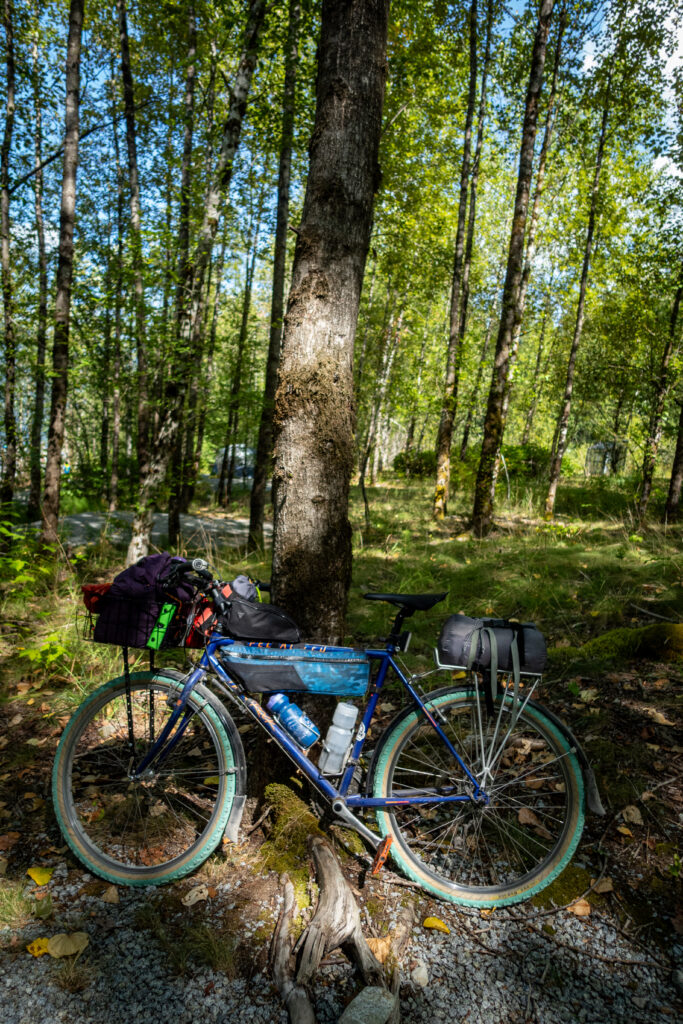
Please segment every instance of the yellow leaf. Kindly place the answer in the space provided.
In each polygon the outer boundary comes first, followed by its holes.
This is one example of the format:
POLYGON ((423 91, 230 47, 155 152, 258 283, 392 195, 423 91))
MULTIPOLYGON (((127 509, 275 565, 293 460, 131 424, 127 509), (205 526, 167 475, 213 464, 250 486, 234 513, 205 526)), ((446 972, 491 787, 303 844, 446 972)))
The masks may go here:
POLYGON ((48 952, 49 940, 45 937, 41 937, 36 939, 26 947, 28 952, 35 957, 39 957, 48 952))
POLYGON ((581 917, 589 916, 591 912, 591 907, 587 900, 583 899, 580 899, 568 907, 568 910, 576 916, 581 917))
POLYGON ((375 938, 371 937, 367 939, 367 944, 377 959, 381 963, 385 963, 388 956, 391 951, 391 947, 392 943, 391 936, 386 936, 382 938, 375 938))
POLYGON ((51 879, 54 869, 41 867, 31 867, 26 872, 35 883, 40 886, 46 885, 51 879))
POLYGON ((83 932, 76 932, 71 934, 61 933, 52 937, 48 941, 47 951, 54 959, 81 953, 86 948, 89 943, 89 937, 87 933, 83 932))
POLYGON ((450 935, 450 929, 441 919, 434 917, 427 917, 423 922, 423 927, 439 931, 450 935))
POLYGON ((214 775, 216 776, 212 776, 206 777, 203 781, 204 785, 219 785, 219 775, 214 775))
POLYGON ((109 885, 100 898, 105 902, 111 904, 119 904, 119 896, 117 888, 115 885, 109 885))
POLYGON ((632 831, 627 827, 623 825, 617 826, 617 831, 623 835, 630 837, 634 837, 632 831))
POLYGON ((480 912, 480 916, 484 918, 490 917, 494 914, 495 907, 487 909, 482 909, 480 912))

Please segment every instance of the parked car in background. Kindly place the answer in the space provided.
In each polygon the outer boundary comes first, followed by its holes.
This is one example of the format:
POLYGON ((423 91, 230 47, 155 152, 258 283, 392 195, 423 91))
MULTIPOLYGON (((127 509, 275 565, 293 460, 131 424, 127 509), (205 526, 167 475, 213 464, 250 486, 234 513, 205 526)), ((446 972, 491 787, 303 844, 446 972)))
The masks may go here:
MULTIPOLYGON (((235 444, 233 448, 234 463, 233 474, 233 479, 253 479, 254 471, 255 449, 242 444, 235 444)), ((219 448, 211 468, 211 476, 220 476, 222 464, 226 448, 219 448)), ((228 460, 232 453, 228 452, 228 460)))

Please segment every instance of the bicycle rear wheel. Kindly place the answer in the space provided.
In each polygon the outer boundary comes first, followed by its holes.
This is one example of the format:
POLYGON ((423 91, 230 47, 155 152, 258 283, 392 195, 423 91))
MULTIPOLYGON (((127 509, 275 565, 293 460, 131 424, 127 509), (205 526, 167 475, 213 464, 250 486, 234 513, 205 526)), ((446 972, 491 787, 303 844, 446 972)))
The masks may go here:
MULTIPOLYGON (((580 839, 584 817, 583 781, 578 760, 567 739, 534 702, 528 701, 515 721, 512 697, 497 697, 494 715, 488 716, 475 689, 451 689, 432 696, 425 705, 490 799, 487 804, 472 801, 401 805, 376 812, 381 834, 393 837, 392 857, 406 874, 430 892, 453 902, 484 907, 512 904, 524 900, 548 885, 568 863, 580 839)), ((405 800, 418 790, 466 796, 472 785, 422 712, 408 710, 390 725, 378 749, 371 784, 373 796, 405 800)))
POLYGON ((244 756, 241 740, 233 722, 206 687, 196 686, 187 703, 189 723, 179 740, 158 764, 154 763, 139 781, 128 777, 133 765, 139 762, 164 727, 183 684, 163 673, 132 673, 129 703, 123 676, 98 688, 70 719, 58 747, 53 770, 53 800, 60 827, 72 851, 94 873, 110 881, 130 885, 155 885, 185 876, 203 862, 219 844, 236 798, 244 792, 244 756), (134 751, 130 744, 129 712, 134 739, 134 751))

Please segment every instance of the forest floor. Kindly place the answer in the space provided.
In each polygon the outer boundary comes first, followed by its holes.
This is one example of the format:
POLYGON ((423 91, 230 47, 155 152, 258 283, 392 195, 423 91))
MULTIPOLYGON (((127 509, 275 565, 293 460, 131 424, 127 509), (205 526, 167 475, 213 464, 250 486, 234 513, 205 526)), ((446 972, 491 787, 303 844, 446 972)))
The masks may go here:
MULTIPOLYGON (((536 619, 553 648, 575 652, 546 673, 540 700, 570 723, 593 764, 607 816, 589 816, 575 861, 533 901, 507 910, 473 911, 430 900, 388 871, 373 879, 366 861, 340 849, 345 873, 358 896, 369 936, 389 933, 403 902, 416 900, 418 921, 403 960, 401 1002, 403 1020, 516 1021, 663 1022, 683 1014, 683 663, 652 652, 634 661, 616 649, 600 662, 581 659, 581 644, 611 631, 683 617, 681 534, 652 525, 636 532, 628 521, 600 513, 545 524, 522 511, 506 517, 486 542, 470 538, 457 516, 437 528, 429 525, 418 486, 398 483, 373 491, 371 531, 363 530, 361 510, 354 506, 355 570, 349 617, 351 640, 370 639, 386 628, 386 612, 360 599, 362 590, 449 591, 448 599, 415 622, 410 670, 429 671, 430 650, 448 611, 536 619), (451 934, 426 930, 421 922, 430 915, 444 920, 451 934)), ((60 569, 49 591, 20 600, 6 582, 0 612, 0 888, 0 1018, 9 1024, 157 1021, 162 1001, 166 1020, 184 1021, 286 1020, 267 968, 268 946, 280 903, 278 872, 288 864, 265 857, 272 834, 272 814, 249 832, 268 804, 255 783, 238 845, 216 854, 193 877, 151 893, 112 888, 85 873, 63 844, 51 807, 49 781, 55 746, 70 712, 94 685, 117 673, 116 652, 78 642, 72 614, 80 579, 110 578, 122 554, 104 542, 60 569), (25 948, 36 937, 83 930, 89 935, 89 946, 78 959, 33 958, 25 948), (48 883, 39 886, 25 872, 34 867, 53 869, 48 883), (203 885, 196 903, 187 905, 189 895, 203 885)), ((335 1021, 358 987, 352 971, 336 953, 322 970, 313 994, 319 1021, 335 1021)), ((254 726, 242 733, 250 765, 268 760, 254 726)), ((387 722, 401 705, 401 694, 389 690, 380 712, 387 722)), ((226 578, 242 564, 227 551, 222 564, 226 578)), ((268 571, 266 555, 247 566, 263 577, 268 571)), ((443 676, 431 675, 422 685, 442 685, 443 676)))

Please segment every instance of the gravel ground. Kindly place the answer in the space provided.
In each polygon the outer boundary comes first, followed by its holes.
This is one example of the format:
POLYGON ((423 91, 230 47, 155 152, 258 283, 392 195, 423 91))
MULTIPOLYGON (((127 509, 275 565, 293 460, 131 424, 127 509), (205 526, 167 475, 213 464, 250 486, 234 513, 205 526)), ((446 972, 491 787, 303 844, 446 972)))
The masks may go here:
MULTIPOLYGON (((185 911, 188 928, 199 920, 211 926, 227 922, 242 953, 237 978, 190 961, 182 977, 174 969, 166 946, 140 925, 141 912, 157 903, 169 889, 154 892, 118 889, 118 904, 103 902, 104 884, 62 862, 48 885, 55 911, 50 921, 35 921, 12 937, 0 934, 0 1020, 5 1024, 101 1024, 154 1024, 161 1019, 180 1024, 288 1021, 267 970, 267 948, 281 900, 275 875, 216 883, 210 900, 185 911), (85 930, 91 940, 73 980, 63 974, 65 961, 45 956, 35 959, 24 948, 36 937, 74 930, 85 930)), ((545 915, 528 904, 488 915, 422 899, 418 907, 418 919, 402 961, 401 1018, 407 1024, 419 1024, 426 1020, 505 1024, 524 1021, 560 1024, 579 1021, 597 1024, 627 1020, 635 1024, 667 1023, 683 1017, 683 943, 664 952, 640 947, 622 933, 607 906, 582 919, 566 911, 545 915), (450 927, 450 934, 425 930, 420 923, 434 913, 450 927)), ((359 987, 354 972, 339 952, 321 970, 312 994, 319 1024, 334 1023, 359 987)), ((382 924, 390 929, 409 890, 373 878, 364 888, 359 902, 382 907, 382 924)), ((182 893, 197 884, 197 879, 178 884, 182 893)))

